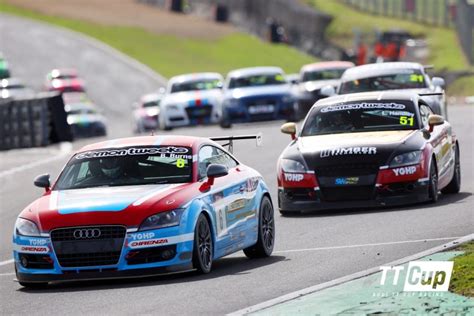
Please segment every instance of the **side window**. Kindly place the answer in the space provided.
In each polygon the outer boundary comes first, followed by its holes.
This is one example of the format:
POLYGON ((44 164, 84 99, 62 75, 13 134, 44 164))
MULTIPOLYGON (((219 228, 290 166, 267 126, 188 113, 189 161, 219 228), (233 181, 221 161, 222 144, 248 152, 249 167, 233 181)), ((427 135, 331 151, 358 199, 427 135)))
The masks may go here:
POLYGON ((423 127, 429 126, 428 125, 428 119, 429 117, 432 113, 431 109, 427 106, 423 104, 420 104, 420 114, 422 122, 423 127))
POLYGON ((199 150, 198 159, 198 169, 199 179, 206 177, 207 167, 211 164, 222 164, 226 166, 230 169, 236 167, 238 163, 229 155, 220 149, 209 145, 203 147, 199 150))

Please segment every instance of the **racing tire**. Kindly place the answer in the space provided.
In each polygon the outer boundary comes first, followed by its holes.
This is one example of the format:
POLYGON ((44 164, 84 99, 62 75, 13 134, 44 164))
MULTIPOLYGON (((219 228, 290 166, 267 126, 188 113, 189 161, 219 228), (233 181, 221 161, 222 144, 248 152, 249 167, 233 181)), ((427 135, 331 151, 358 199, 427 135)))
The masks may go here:
POLYGON ((440 191, 444 194, 454 194, 459 193, 461 185, 461 173, 459 148, 457 144, 455 150, 455 160, 453 177, 447 186, 440 191))
POLYGON ((275 234, 274 213, 272 204, 270 200, 266 195, 262 199, 259 212, 258 237, 256 244, 250 247, 243 249, 244 254, 249 258, 260 258, 269 257, 273 251, 274 246, 275 234))
POLYGON ((428 188, 429 198, 429 202, 434 203, 436 203, 438 199, 439 195, 438 184, 438 178, 435 160, 433 159, 432 159, 430 167, 429 187, 428 188))
POLYGON ((213 259, 213 249, 211 229, 208 221, 205 215, 201 213, 198 218, 195 229, 194 236, 193 258, 192 261, 193 266, 197 271, 198 273, 205 274, 209 273, 211 271, 213 259))

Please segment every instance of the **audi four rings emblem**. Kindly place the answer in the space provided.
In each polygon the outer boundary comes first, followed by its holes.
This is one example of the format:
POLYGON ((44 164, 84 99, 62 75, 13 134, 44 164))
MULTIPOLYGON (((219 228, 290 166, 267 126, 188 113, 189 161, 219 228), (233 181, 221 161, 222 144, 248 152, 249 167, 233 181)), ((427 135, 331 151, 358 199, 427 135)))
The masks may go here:
POLYGON ((92 229, 78 229, 74 230, 73 235, 75 239, 88 239, 97 238, 101 236, 101 232, 100 229, 96 228, 92 229))

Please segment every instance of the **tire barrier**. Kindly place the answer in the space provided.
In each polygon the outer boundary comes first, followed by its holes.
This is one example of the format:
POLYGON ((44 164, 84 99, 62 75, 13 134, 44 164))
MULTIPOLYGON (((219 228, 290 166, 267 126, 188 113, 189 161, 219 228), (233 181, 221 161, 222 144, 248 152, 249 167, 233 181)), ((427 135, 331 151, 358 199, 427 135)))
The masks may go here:
POLYGON ((67 122, 67 117, 61 95, 54 93, 44 93, 33 99, 13 100, 4 100, 0 101, 0 150, 5 150, 17 148, 25 148, 46 146, 53 143, 67 141, 72 141, 72 136, 70 127, 67 122))

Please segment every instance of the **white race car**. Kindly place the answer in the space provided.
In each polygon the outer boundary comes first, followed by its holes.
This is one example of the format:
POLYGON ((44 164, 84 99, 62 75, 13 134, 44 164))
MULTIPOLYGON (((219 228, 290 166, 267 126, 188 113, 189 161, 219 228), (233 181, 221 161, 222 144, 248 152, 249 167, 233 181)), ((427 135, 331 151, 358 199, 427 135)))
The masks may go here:
POLYGON ((203 124, 213 124, 219 121, 221 111, 217 108, 221 105, 223 78, 219 73, 192 73, 173 77, 169 80, 165 96, 161 102, 159 121, 159 127, 164 130, 168 130, 175 127, 203 124))

